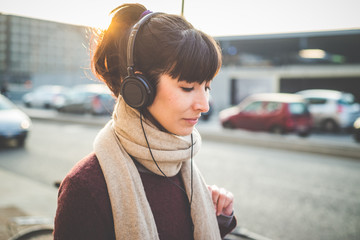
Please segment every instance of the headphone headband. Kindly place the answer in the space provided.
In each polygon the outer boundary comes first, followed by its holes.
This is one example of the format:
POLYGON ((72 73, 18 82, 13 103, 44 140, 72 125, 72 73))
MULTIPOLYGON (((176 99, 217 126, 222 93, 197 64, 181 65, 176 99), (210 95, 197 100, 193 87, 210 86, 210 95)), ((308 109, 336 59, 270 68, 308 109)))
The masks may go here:
POLYGON ((134 63, 134 59, 133 55, 135 42, 136 36, 141 26, 153 16, 154 15, 159 13, 154 12, 156 13, 150 13, 141 18, 132 28, 129 36, 127 48, 127 57, 128 75, 134 74, 133 73, 128 71, 133 71, 134 63))
POLYGON ((127 104, 131 107, 140 110, 150 105, 153 101, 155 93, 151 84, 146 78, 146 77, 140 74, 135 74, 134 69, 134 51, 135 39, 138 32, 142 25, 148 21, 155 13, 150 13, 141 18, 131 29, 128 41, 127 48, 127 75, 122 82, 120 89, 120 93, 127 104))

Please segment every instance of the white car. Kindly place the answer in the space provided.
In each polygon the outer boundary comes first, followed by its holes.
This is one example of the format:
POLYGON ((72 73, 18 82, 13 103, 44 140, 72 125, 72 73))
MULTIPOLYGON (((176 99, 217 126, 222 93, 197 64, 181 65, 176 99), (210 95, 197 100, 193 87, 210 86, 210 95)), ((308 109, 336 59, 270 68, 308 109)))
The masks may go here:
POLYGON ((308 104, 309 110, 312 115, 314 123, 314 127, 316 127, 328 132, 334 132, 343 129, 350 129, 352 126, 356 118, 360 116, 360 104, 355 102, 355 98, 353 94, 334 90, 322 89, 310 89, 297 92, 297 94, 302 95, 308 104))
POLYGON ((43 85, 24 95, 22 99, 26 107, 50 108, 55 108, 58 101, 63 98, 66 93, 67 91, 68 93, 68 88, 58 85, 43 85))

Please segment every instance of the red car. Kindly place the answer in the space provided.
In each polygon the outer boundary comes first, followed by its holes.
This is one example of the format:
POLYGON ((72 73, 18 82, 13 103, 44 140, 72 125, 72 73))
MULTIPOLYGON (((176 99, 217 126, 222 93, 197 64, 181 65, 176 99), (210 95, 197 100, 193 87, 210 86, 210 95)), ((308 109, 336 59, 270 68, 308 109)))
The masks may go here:
POLYGON ((312 127, 312 121, 311 114, 309 113, 307 105, 302 96, 294 94, 276 93, 264 93, 260 94, 255 94, 250 96, 245 99, 238 105, 221 111, 219 116, 221 123, 224 128, 240 128, 255 131, 267 131, 275 133, 282 133, 295 132, 302 136, 307 136, 310 134, 312 127))

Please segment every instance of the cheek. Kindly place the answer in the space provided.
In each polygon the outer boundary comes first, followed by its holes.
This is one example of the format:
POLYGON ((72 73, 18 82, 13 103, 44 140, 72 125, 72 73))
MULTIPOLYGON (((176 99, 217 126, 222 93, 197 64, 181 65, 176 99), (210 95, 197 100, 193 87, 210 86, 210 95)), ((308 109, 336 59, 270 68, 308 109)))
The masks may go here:
POLYGON ((182 95, 175 91, 170 92, 172 93, 168 92, 159 97, 159 101, 161 101, 163 106, 167 108, 168 110, 172 110, 180 108, 184 103, 184 101, 185 99, 180 96, 182 95))
POLYGON ((169 94, 165 91, 161 91, 163 92, 158 92, 158 93, 155 98, 153 103, 149 108, 150 113, 154 116, 159 120, 162 118, 168 118, 170 113, 170 115, 171 115, 174 109, 175 107, 176 109, 175 103, 177 98, 175 94, 169 94))
POLYGON ((175 111, 179 113, 184 112, 189 108, 190 102, 190 98, 189 96, 185 96, 184 98, 184 94, 180 94, 182 93, 178 94, 175 94, 168 98, 168 103, 173 112, 174 111, 175 111))
POLYGON ((178 99, 179 99, 177 95, 174 94, 174 95, 168 97, 167 100, 167 105, 171 107, 169 108, 178 108, 179 103, 178 99))
MULTIPOLYGON (((155 98, 154 103, 152 108, 159 114, 164 115, 168 118, 184 112, 189 108, 189 103, 191 106, 191 95, 188 93, 183 92, 183 91, 176 86, 177 87, 168 87, 161 86, 158 90, 155 98)), ((156 115, 160 118, 162 116, 156 115)))

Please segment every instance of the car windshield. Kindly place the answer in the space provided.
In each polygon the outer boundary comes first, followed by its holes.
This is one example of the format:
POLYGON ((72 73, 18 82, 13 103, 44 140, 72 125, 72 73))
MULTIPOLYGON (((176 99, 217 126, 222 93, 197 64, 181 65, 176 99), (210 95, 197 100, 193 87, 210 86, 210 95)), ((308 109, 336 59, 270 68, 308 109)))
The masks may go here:
POLYGON ((0 97, 0 110, 6 110, 13 109, 14 107, 9 100, 8 101, 5 97, 1 96, 0 97))
POLYGON ((289 109, 292 114, 299 115, 304 114, 308 112, 306 105, 303 103, 290 103, 289 105, 289 109))
POLYGON ((338 102, 345 105, 350 105, 354 103, 355 99, 354 95, 350 94, 345 94, 347 93, 343 94, 341 98, 338 102))

